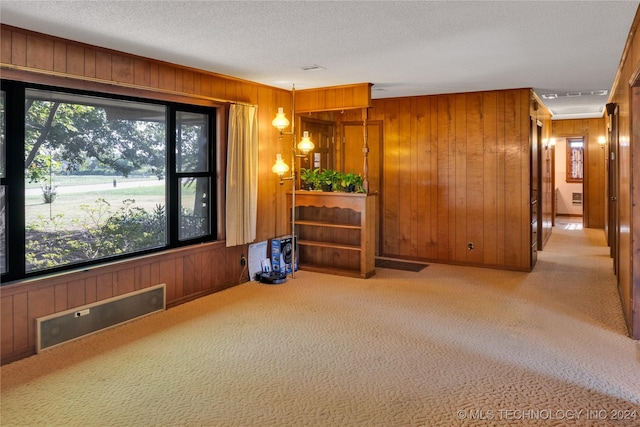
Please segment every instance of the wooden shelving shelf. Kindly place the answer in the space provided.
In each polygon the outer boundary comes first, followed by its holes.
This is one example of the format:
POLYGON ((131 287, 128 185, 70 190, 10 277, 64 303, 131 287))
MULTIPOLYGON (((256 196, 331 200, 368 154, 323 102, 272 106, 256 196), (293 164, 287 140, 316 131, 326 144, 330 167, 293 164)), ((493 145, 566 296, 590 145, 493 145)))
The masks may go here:
POLYGON ((361 225, 341 224, 336 224, 318 221, 312 221, 300 220, 296 219, 296 223, 299 225, 305 225, 323 227, 341 228, 348 229, 361 229, 361 225))
MULTIPOLYGON (((367 278, 375 274, 375 200, 376 194, 305 191, 301 190, 295 193, 296 211, 296 233, 298 237, 298 249, 299 269, 327 273, 347 276, 367 278)), ((292 194, 288 193, 288 211, 291 216, 292 194)))
POLYGON ((316 241, 304 240, 299 239, 298 242, 299 245, 308 246, 313 246, 317 247, 330 248, 351 250, 359 251, 363 249, 360 246, 334 243, 316 241))

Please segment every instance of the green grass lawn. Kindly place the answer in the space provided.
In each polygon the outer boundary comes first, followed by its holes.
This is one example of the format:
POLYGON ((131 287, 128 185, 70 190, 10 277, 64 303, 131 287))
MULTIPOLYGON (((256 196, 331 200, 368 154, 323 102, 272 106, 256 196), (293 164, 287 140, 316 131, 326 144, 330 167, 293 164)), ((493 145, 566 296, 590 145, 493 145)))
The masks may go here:
MULTIPOLYGON (((100 184, 105 184, 112 183, 114 179, 118 182, 137 181, 148 181, 159 180, 154 176, 132 176, 125 178, 120 175, 56 175, 52 181, 53 185, 60 187, 79 185, 100 184)), ((34 182, 30 183, 26 179, 25 184, 26 189, 39 188, 43 185, 48 184, 48 180, 45 182, 34 182)))
POLYGON ((95 205, 96 200, 102 198, 111 204, 111 211, 114 212, 123 205, 123 199, 135 199, 135 206, 143 208, 148 211, 153 211, 157 205, 165 206, 165 186, 160 182, 156 186, 116 189, 105 191, 94 191, 66 194, 58 194, 53 203, 45 204, 42 194, 25 196, 25 219, 27 225, 39 223, 41 215, 46 220, 62 213, 61 227, 70 229, 74 228, 73 219, 81 220, 88 214, 80 209, 80 205, 95 205))

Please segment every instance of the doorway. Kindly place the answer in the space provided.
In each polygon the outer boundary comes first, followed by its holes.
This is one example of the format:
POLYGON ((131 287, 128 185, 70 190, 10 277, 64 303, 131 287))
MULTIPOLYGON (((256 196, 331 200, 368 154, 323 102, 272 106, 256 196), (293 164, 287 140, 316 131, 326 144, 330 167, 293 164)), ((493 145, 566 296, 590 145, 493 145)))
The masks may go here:
POLYGON ((562 217, 580 217, 584 224, 584 188, 585 156, 586 152, 585 147, 585 138, 581 135, 556 138, 555 155, 555 181, 556 185, 555 204, 556 210, 555 215, 562 217))

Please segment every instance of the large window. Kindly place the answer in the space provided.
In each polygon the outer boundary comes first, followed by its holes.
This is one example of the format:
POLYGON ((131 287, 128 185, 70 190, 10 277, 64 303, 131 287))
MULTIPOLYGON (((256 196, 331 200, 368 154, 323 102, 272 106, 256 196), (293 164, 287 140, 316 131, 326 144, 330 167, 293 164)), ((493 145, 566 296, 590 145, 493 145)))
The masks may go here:
MULTIPOLYGON (((10 262, 2 272, 11 280, 37 274, 180 245, 210 240, 214 237, 211 200, 213 158, 215 109, 112 97, 3 82, 12 89, 3 104, 3 110, 22 109, 23 125, 7 130, 7 140, 18 143, 7 145, 7 157, 25 163, 4 179, 0 191, 2 244, 8 248, 10 262), (6 209, 8 222, 21 225, 22 233, 12 233, 5 239, 5 190, 21 192, 20 206, 6 209)), ((2 131, 4 148, 5 126, 2 131)))

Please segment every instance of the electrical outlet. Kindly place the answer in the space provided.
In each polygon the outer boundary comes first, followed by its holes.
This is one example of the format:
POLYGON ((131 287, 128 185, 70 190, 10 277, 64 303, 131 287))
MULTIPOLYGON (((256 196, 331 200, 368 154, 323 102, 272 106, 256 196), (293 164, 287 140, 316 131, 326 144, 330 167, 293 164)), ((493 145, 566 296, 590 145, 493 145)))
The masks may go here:
POLYGON ((243 268, 246 265, 247 261, 243 253, 240 258, 240 264, 243 268))
POLYGON ((75 312, 75 316, 76 318, 84 316, 90 314, 90 309, 86 309, 79 311, 75 312))
POLYGON ((470 242, 469 242, 467 247, 469 251, 472 251, 474 248, 474 243, 470 242))

